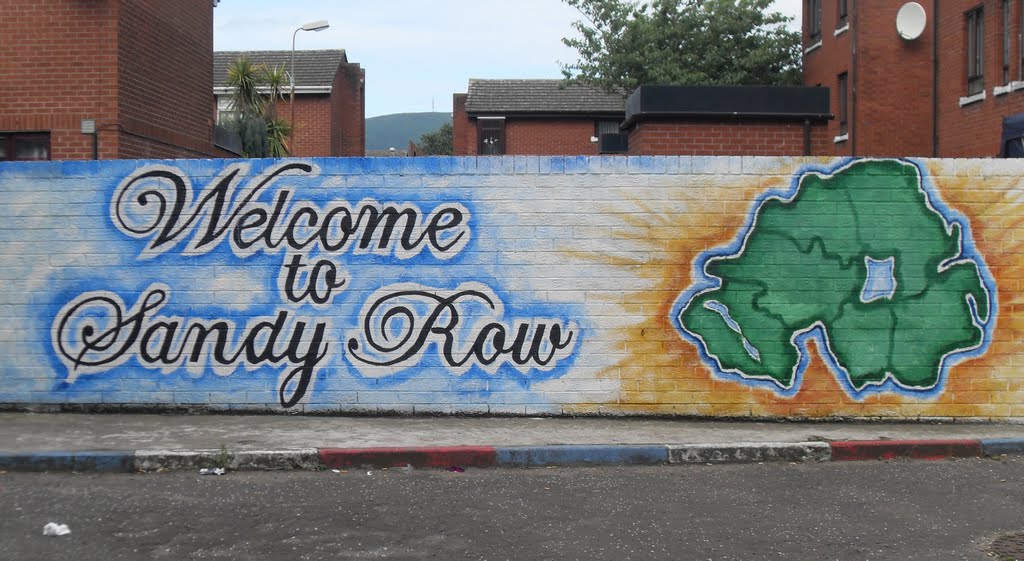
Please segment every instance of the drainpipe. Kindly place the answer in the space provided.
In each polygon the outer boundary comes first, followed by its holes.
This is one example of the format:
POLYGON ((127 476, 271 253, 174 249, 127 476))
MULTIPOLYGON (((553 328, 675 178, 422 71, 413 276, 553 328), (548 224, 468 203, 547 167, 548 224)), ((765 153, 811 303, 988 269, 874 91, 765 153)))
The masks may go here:
POLYGON ((805 117, 803 125, 804 139, 804 143, 803 156, 811 156, 811 120, 805 117))
POLYGON ((937 159, 939 150, 938 109, 939 63, 938 40, 939 0, 933 0, 932 29, 933 34, 932 45, 933 52, 932 85, 932 157, 937 159))
POLYGON ((851 29, 850 30, 851 52, 850 83, 850 120, 848 129, 849 139, 851 147, 851 156, 857 156, 857 151, 858 124, 857 117, 857 94, 858 90, 857 83, 858 74, 857 59, 857 36, 859 32, 857 2, 850 2, 851 29))

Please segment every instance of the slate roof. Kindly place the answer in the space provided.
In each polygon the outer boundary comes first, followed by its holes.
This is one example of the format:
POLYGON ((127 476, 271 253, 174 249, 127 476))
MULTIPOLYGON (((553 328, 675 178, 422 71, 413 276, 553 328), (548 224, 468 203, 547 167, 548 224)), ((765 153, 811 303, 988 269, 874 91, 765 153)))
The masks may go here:
POLYGON ((476 114, 497 114, 520 113, 549 114, 569 113, 582 114, 605 113, 625 113, 625 96, 614 93, 608 93, 593 87, 578 85, 563 86, 562 80, 539 79, 495 80, 470 79, 468 88, 466 106, 467 113, 476 114))
MULTIPOLYGON (((348 61, 344 50, 338 50, 307 50, 295 51, 295 82, 297 87, 331 87, 339 65, 348 61)), ((283 51, 214 51, 214 65, 213 70, 215 87, 222 87, 226 85, 227 69, 231 62, 245 55, 255 64, 263 63, 270 67, 284 67, 290 71, 291 50, 283 51)))

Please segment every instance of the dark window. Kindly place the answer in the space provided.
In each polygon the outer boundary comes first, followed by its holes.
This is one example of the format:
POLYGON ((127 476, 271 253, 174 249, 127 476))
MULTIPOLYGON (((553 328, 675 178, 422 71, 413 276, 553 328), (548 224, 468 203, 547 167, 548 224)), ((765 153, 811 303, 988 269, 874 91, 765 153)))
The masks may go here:
POLYGON ((1002 5, 1003 28, 1002 29, 1002 84, 1008 84, 1010 80, 1011 54, 1011 25, 1010 0, 1003 0, 1002 5))
POLYGON ((620 132, 619 121, 612 120, 610 121, 599 121, 595 122, 595 136, 599 137, 603 134, 619 134, 620 132))
POLYGON ((0 161, 9 160, 50 160, 50 133, 33 133, 0 133, 0 161))
POLYGON ((839 134, 844 135, 848 133, 848 74, 844 72, 838 76, 838 83, 837 92, 839 108, 838 112, 839 116, 839 134))
POLYGON ((984 89, 984 42, 983 13, 982 8, 978 7, 966 13, 967 29, 967 92, 969 96, 981 93, 984 89))
POLYGON ((810 40, 810 44, 813 45, 821 41, 821 0, 807 0, 808 28, 808 33, 810 40))
POLYGON ((837 11, 838 15, 837 28, 842 28, 848 24, 848 13, 847 0, 837 0, 837 11))
POLYGON ((595 121, 595 135, 598 140, 598 153, 603 154, 619 154, 628 152, 628 134, 621 131, 617 120, 595 121))
POLYGON ((478 118, 478 135, 479 139, 478 148, 478 154, 483 155, 500 155, 505 153, 505 122, 504 118, 478 118))

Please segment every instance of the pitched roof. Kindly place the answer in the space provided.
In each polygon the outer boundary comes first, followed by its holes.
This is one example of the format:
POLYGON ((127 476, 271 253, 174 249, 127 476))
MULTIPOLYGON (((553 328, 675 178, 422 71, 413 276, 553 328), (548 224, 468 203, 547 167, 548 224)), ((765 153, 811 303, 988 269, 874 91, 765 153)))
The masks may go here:
MULTIPOLYGON (((295 51, 295 82, 297 87, 331 87, 339 65, 348 61, 344 50, 307 50, 295 51)), ((265 64, 270 67, 283 67, 287 70, 291 70, 291 50, 283 51, 214 51, 214 87, 222 87, 226 85, 227 77, 227 69, 231 62, 245 55, 255 64, 265 64)))
POLYGON ((594 87, 579 85, 571 85, 565 86, 561 80, 544 79, 492 80, 470 79, 467 95, 466 108, 468 113, 606 113, 625 113, 625 96, 615 93, 608 93, 594 87))

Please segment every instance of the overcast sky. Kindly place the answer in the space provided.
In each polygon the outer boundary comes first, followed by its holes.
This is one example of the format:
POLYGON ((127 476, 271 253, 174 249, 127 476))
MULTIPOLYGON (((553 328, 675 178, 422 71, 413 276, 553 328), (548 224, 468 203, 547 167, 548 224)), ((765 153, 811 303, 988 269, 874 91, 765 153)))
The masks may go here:
MULTIPOLYGON (((349 61, 360 63, 366 72, 366 117, 392 113, 435 111, 451 112, 452 93, 465 92, 469 78, 561 78, 559 62, 568 63, 576 61, 575 52, 561 44, 561 38, 575 34, 570 24, 580 18, 577 11, 558 0, 452 0, 436 1, 412 0, 277 0, 222 0, 215 10, 215 50, 291 50, 292 32, 306 22, 328 19, 330 28, 320 32, 298 32, 295 49, 346 49, 349 61)), ((799 19, 801 0, 775 0, 776 9, 799 19)))

